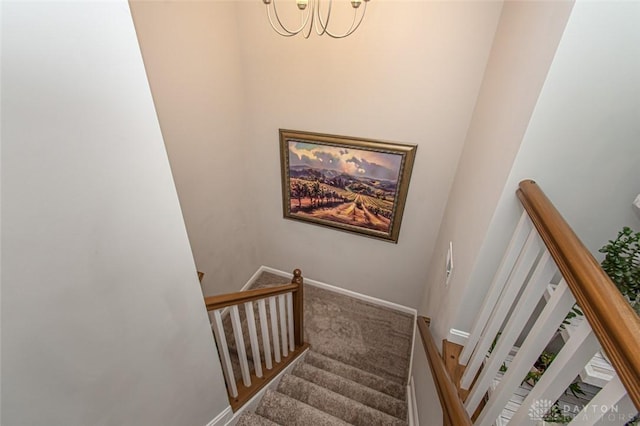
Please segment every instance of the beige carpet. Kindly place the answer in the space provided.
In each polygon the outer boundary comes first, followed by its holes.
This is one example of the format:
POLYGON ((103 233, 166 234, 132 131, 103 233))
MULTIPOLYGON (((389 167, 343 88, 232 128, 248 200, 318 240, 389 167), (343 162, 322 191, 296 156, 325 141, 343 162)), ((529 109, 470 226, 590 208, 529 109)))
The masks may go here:
MULTIPOLYGON (((276 388, 267 391, 254 412, 243 413, 236 426, 311 425, 407 426, 406 386, 408 375, 414 320, 413 316, 305 284, 305 341, 311 344, 311 349, 290 373, 285 374, 276 388)), ((288 279, 269 273, 262 273, 251 288, 259 288, 287 284, 288 279)))
MULTIPOLYGON (((309 285, 305 285, 304 309, 305 313, 305 341, 311 344, 313 351, 406 386, 408 380, 414 319, 411 315, 309 285)), ((264 271, 251 288, 259 288, 285 284, 290 280, 264 271)))

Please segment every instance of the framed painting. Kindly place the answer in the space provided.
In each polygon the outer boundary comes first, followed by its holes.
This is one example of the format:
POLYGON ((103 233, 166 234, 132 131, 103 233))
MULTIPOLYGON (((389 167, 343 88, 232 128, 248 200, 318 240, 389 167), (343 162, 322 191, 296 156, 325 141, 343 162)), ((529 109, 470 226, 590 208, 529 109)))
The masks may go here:
POLYGON ((280 145, 282 178, 283 216, 288 219, 297 220, 390 241, 397 243, 417 146, 359 138, 280 129, 280 145))

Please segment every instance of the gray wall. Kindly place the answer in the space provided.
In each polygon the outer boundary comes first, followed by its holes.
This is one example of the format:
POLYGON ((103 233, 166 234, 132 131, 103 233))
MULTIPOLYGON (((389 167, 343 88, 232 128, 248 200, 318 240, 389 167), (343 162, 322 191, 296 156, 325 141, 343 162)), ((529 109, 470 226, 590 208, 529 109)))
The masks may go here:
MULTIPOLYGON (((637 24, 640 17, 640 2, 599 2, 577 1, 572 13, 496 210, 464 296, 466 300, 477 300, 484 295, 494 267, 498 262, 521 210, 514 195, 519 181, 526 178, 535 179, 585 244, 598 259, 602 257, 596 252, 626 224, 640 231, 640 222, 630 206, 640 189, 640 30, 637 24)), ((471 328, 475 309, 460 310, 454 326, 463 330, 471 328)))
POLYGON ((505 2, 486 70, 451 191, 448 198, 446 210, 439 231, 435 252, 430 261, 420 313, 432 318, 431 326, 438 342, 446 338, 459 312, 476 312, 482 301, 486 287, 478 287, 473 296, 462 297, 469 287, 476 285, 472 271, 498 201, 530 119, 572 7, 572 2, 530 2, 511 1, 505 2), (454 269, 448 285, 445 285, 445 258, 450 240, 453 244, 454 269))
POLYGON ((205 425, 229 405, 178 201, 127 3, 115 1, 98 3, 2 2, 2 419, 2 425, 205 425))
POLYGON ((249 182, 260 233, 260 258, 262 263, 287 271, 299 266, 307 276, 345 288, 413 307, 420 302, 435 241, 477 96, 502 6, 501 2, 449 2, 381 1, 370 4, 363 26, 352 36, 343 40, 313 37, 309 39, 286 39, 275 34, 267 24, 263 8, 256 8, 253 3, 241 2, 237 4, 245 73, 247 138, 251 154, 247 159, 253 178, 249 182), (398 245, 302 223, 282 219, 278 127, 418 144, 418 148, 398 245))
POLYGON ((432 373, 429 364, 424 346, 417 328, 416 329, 414 339, 412 370, 411 374, 413 378, 417 403, 416 406, 419 423, 424 426, 438 426, 443 424, 443 414, 442 409, 432 373))
POLYGON ((414 307, 419 302, 437 232, 482 77, 502 2, 422 2, 402 1, 371 4, 364 26, 352 37, 338 41, 329 38, 285 39, 275 34, 268 25, 263 7, 249 2, 154 2, 133 4, 134 17, 198 266, 211 276, 205 284, 206 293, 219 293, 239 288, 261 263, 287 271, 299 266, 307 276, 336 285, 414 307), (278 127, 415 143, 419 148, 398 245, 282 219, 278 127), (232 25, 203 27, 200 15, 214 22, 229 18, 232 25))
MULTIPOLYGON (((254 178, 246 169, 249 144, 243 138, 247 124, 244 97, 243 75, 235 3, 227 1, 168 1, 131 1, 131 9, 169 158, 197 268, 204 273, 203 288, 206 295, 237 291, 260 266, 256 230, 259 210, 252 201, 254 196, 247 190, 248 180, 254 178)), ((262 11, 262 4, 251 4, 262 11)))

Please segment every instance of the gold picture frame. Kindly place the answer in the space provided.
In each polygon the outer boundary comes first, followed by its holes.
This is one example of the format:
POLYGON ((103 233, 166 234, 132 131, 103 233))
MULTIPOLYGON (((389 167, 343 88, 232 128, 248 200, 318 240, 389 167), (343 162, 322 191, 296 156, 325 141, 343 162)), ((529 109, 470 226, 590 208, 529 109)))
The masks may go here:
POLYGON ((280 129, 280 142, 283 209, 283 218, 302 221, 397 243, 417 146, 362 138, 280 129))

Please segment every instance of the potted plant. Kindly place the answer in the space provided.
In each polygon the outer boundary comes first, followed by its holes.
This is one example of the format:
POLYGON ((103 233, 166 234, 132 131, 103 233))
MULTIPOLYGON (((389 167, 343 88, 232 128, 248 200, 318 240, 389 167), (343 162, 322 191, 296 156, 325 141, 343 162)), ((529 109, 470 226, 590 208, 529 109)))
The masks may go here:
POLYGON ((601 264, 603 269, 611 279, 625 298, 631 305, 636 313, 640 314, 640 232, 635 232, 630 228, 625 226, 619 233, 615 240, 611 240, 598 251, 606 255, 601 264))

